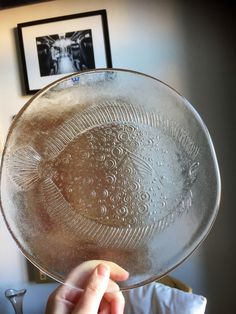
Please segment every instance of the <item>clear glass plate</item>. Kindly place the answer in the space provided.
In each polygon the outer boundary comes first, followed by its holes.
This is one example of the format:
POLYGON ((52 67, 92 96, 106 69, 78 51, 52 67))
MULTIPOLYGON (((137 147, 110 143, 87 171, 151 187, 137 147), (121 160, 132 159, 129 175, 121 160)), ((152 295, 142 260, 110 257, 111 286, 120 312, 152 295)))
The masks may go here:
POLYGON ((72 75, 58 81, 43 89, 30 100, 17 115, 10 129, 3 154, 1 174, 1 200, 3 214, 8 228, 24 255, 34 264, 47 274, 63 283, 69 272, 80 263, 92 260, 106 260, 114 262, 130 272, 129 279, 119 284, 121 289, 129 289, 155 280, 167 273, 188 257, 203 240, 211 228, 218 210, 220 195, 220 177, 213 145, 206 127, 197 113, 188 101, 171 88, 158 80, 140 73, 115 69, 101 69, 72 75))

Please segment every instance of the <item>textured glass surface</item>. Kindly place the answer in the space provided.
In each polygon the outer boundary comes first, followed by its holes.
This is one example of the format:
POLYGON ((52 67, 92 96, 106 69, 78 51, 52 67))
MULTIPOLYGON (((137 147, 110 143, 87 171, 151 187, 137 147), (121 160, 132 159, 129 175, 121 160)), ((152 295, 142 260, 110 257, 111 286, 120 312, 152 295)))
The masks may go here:
POLYGON ((24 254, 35 264, 49 275, 63 282, 72 268, 85 261, 92 260, 108 260, 118 264, 130 272, 130 278, 119 286, 125 289, 154 280, 171 270, 188 256, 204 238, 212 225, 218 209, 220 193, 220 181, 217 163, 213 147, 207 130, 199 116, 190 104, 174 90, 157 80, 139 73, 119 70, 96 70, 71 76, 57 82, 44 89, 29 101, 15 118, 8 136, 3 157, 1 179, 1 199, 4 216, 10 231, 24 254))

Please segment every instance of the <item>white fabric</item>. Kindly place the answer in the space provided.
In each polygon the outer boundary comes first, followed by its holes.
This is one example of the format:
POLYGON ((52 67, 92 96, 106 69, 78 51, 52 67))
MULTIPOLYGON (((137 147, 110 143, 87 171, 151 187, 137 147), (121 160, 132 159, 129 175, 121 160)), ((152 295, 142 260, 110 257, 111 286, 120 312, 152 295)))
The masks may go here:
POLYGON ((207 301, 205 297, 198 295, 181 291, 177 289, 169 287, 159 283, 151 283, 151 284, 138 288, 129 291, 124 293, 125 299, 126 299, 125 314, 180 314, 204 314, 206 306, 207 301))

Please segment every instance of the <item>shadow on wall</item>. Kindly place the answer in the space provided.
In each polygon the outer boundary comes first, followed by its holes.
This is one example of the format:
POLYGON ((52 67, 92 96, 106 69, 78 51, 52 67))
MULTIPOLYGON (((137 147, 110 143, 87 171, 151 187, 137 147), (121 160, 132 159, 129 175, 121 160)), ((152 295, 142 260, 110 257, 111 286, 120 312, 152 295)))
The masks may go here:
POLYGON ((0 9, 5 9, 18 6, 29 4, 34 4, 40 2, 44 2, 51 1, 53 0, 1 0, 0 5, 0 9))
POLYGON ((206 291, 201 292, 208 298, 207 313, 233 313, 235 309, 235 300, 234 283, 232 278, 236 278, 235 261, 235 241, 233 236, 236 218, 235 205, 236 201, 233 189, 233 173, 235 173, 235 151, 233 145, 235 141, 235 104, 236 94, 234 85, 236 68, 235 53, 235 33, 236 25, 234 16, 235 10, 235 5, 229 1, 218 3, 200 5, 199 2, 182 4, 180 14, 185 45, 186 57, 186 67, 188 75, 188 85, 189 95, 185 95, 199 112, 206 124, 212 137, 218 159, 222 182, 222 196, 219 214, 214 227, 203 246, 206 271, 206 291))
POLYGON ((20 79, 20 83, 21 93, 23 95, 27 94, 26 93, 24 72, 21 57, 20 46, 18 33, 17 32, 17 28, 13 28, 12 30, 14 39, 16 52, 17 60, 17 74, 20 79))

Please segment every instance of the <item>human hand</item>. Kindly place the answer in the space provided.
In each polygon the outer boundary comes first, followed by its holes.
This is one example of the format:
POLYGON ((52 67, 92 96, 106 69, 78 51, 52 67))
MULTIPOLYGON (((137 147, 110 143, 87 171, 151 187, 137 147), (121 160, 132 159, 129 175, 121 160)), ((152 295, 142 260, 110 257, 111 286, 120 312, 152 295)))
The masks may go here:
POLYGON ((122 281, 127 279, 129 275, 125 270, 114 263, 106 261, 90 261, 81 264, 70 273, 66 281, 66 285, 60 285, 49 297, 45 314, 98 314, 119 314, 123 313, 125 303, 123 295, 119 290, 119 286, 113 280, 122 281))

